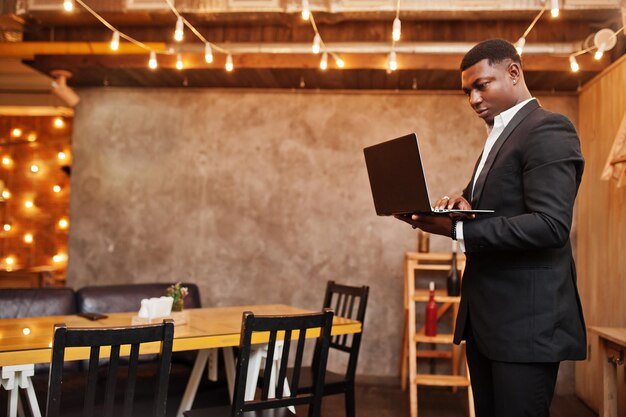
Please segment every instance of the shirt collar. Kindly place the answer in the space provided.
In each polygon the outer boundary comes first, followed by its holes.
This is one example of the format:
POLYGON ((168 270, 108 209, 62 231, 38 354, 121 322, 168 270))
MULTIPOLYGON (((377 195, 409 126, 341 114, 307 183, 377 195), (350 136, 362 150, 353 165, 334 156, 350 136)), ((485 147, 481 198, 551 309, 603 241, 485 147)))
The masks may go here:
POLYGON ((532 97, 504 111, 499 115, 494 118, 494 125, 495 127, 495 122, 499 117, 504 128, 508 125, 508 124, 521 108, 525 106, 530 101, 536 98, 532 97))

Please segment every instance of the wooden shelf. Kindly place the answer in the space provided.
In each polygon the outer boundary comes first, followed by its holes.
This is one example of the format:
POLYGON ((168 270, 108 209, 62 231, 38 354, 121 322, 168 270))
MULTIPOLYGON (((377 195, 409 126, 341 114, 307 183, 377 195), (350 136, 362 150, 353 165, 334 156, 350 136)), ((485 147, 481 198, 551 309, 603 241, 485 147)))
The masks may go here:
POLYGON ((431 375, 417 375, 415 378, 415 384, 419 385, 432 386, 443 386, 450 387, 448 386, 459 387, 469 387, 469 380, 465 376, 449 375, 431 375))
POLYGON ((418 350, 417 353, 417 358, 423 358, 446 359, 451 359, 452 357, 452 352, 450 351, 427 350, 418 350))
MULTIPOLYGON (((435 302, 440 303, 460 303, 460 297, 456 296, 448 296, 447 291, 443 290, 435 290, 435 302)), ((427 302, 429 299, 429 290, 415 290, 415 294, 413 298, 414 302, 427 302)))
POLYGON ((421 334, 416 334, 414 339, 416 343, 430 343, 453 344, 453 334, 438 334, 435 336, 428 336, 421 334))

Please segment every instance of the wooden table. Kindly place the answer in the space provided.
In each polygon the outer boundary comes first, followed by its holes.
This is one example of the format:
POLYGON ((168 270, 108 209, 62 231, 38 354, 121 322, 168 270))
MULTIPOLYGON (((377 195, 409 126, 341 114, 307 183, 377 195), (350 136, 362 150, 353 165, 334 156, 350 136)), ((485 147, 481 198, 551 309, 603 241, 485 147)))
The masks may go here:
MULTIPOLYGON (((14 398, 14 402, 9 401, 9 416, 14 416, 17 405, 17 389, 21 387, 34 394, 28 380, 36 363, 49 363, 51 359, 51 350, 54 324, 64 323, 69 327, 111 327, 131 325, 132 319, 137 313, 110 313, 108 318, 94 321, 77 316, 54 316, 0 320, 0 363, 3 385, 7 390, 11 391, 9 399, 14 398)), ((200 350, 181 405, 182 411, 192 404, 202 371, 208 359, 210 349, 219 348, 231 348, 239 345, 242 315, 244 311, 251 311, 258 315, 284 315, 310 313, 311 311, 284 305, 250 305, 246 306, 187 309, 189 321, 185 324, 175 326, 173 351, 200 350)), ((361 322, 339 317, 333 319, 332 335, 356 333, 361 332, 361 322)), ((80 360, 89 358, 89 348, 72 348, 66 350, 65 360, 80 360)), ((159 353, 161 343, 146 343, 141 346, 141 353, 159 353)), ((267 334, 254 334, 252 343, 267 343, 268 338, 267 334)), ((307 337, 319 337, 319 331, 308 331, 307 337)), ((101 349, 101 357, 108 357, 109 349, 101 349)), ((230 372, 229 379, 234 378, 234 362, 230 372)), ((128 354, 128 347, 122 347, 121 354, 128 354)), ((33 407, 30 393, 29 398, 33 407)))
POLYGON ((626 328, 590 327, 590 331, 598 334, 600 341, 600 352, 599 357, 602 362, 603 384, 603 395, 601 407, 599 411, 600 417, 618 417, 617 406, 617 374, 616 370, 617 366, 624 365, 624 359, 626 352, 626 328))

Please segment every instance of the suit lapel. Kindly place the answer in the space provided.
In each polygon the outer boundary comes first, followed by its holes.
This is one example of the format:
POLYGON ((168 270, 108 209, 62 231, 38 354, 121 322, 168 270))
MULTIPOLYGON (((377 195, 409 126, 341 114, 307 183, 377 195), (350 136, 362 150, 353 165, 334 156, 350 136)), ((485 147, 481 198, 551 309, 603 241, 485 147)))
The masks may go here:
POLYGON ((539 107, 537 100, 535 99, 523 106, 515 115, 507 125, 496 141, 489 154, 474 187, 472 202, 472 207, 476 208, 480 199, 485 182, 494 161, 500 149, 513 131, 531 112, 539 107))

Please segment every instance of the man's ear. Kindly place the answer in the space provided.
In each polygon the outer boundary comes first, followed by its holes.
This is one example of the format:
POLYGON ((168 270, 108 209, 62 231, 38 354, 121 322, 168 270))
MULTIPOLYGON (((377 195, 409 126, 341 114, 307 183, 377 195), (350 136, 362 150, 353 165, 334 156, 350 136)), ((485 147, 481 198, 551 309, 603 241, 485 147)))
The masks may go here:
POLYGON ((520 77, 522 72, 521 67, 517 62, 511 62, 507 68, 507 72, 512 79, 517 81, 520 77))

